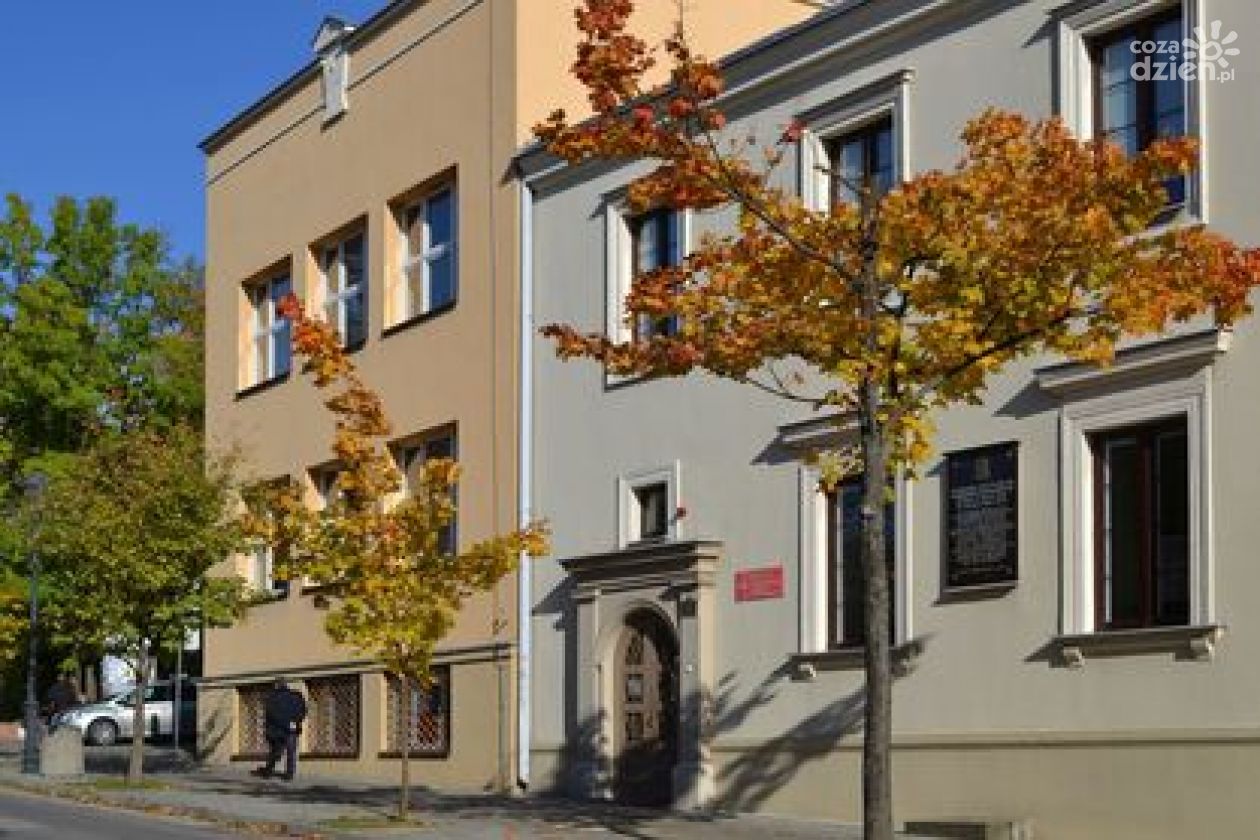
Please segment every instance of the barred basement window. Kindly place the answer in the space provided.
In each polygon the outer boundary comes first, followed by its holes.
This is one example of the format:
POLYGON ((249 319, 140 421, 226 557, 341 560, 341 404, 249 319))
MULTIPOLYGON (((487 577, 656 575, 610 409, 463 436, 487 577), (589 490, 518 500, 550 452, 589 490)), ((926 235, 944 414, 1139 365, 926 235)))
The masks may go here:
POLYGON ((359 753, 360 731, 360 677, 356 675, 311 679, 306 682, 309 713, 307 744, 307 755, 318 757, 357 757, 359 753))
MULTIPOLYGON (((412 683, 409 722, 409 756, 445 757, 449 753, 450 735, 450 668, 439 666, 432 669, 432 685, 428 688, 412 683)), ((387 680, 387 728, 386 753, 397 754, 401 752, 399 729, 402 704, 402 683, 400 677, 389 673, 387 680)))
POLYGON ((269 751, 265 735, 265 701, 270 687, 266 684, 256 685, 242 686, 237 689, 237 756, 244 758, 264 757, 269 751))

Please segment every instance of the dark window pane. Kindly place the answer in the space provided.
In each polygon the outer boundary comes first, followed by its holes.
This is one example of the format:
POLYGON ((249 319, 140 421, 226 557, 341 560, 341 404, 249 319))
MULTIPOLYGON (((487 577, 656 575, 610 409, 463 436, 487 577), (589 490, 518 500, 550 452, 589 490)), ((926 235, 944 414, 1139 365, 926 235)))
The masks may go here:
POLYGON ((634 493, 637 503, 639 518, 639 539, 661 538, 668 534, 668 513, 667 509, 668 489, 666 483, 659 483, 635 488, 634 493))
POLYGON ((1188 564, 1189 542, 1189 512, 1187 439, 1185 432, 1177 431, 1159 435, 1156 446, 1156 546, 1155 603, 1156 621, 1160 624, 1186 624, 1189 620, 1189 573, 1188 564))
POLYGON ((1125 84, 1105 89, 1103 93, 1102 124, 1103 130, 1108 133, 1136 125, 1138 119, 1136 86, 1132 84, 1125 84))
POLYGON ((428 246, 432 248, 442 244, 452 243, 454 239, 454 204, 452 191, 448 189, 439 192, 430 197, 427 204, 428 246))
POLYGON ((344 340, 346 345, 352 347, 362 344, 366 340, 367 334, 366 322, 365 287, 360 286, 355 293, 346 298, 345 303, 346 334, 344 340))
POLYGON ((363 270, 364 239, 362 234, 357 234, 347 239, 343 247, 346 272, 347 284, 349 286, 358 284, 362 280, 363 270))
POLYGON ((1131 626, 1142 621, 1142 577, 1143 529, 1141 455, 1137 438, 1108 441, 1105 445, 1105 484, 1104 525, 1106 529, 1104 579, 1106 584, 1107 616, 1109 625, 1131 626))
POLYGON ((859 136, 841 143, 832 164, 836 174, 833 201, 854 204, 858 202, 860 190, 864 182, 867 165, 866 160, 866 144, 864 138, 859 136))
MULTIPOLYGON (((861 481, 846 481, 839 487, 835 520, 838 532, 832 538, 837 540, 840 551, 834 553, 836 566, 833 571, 839 584, 839 596, 833 607, 836 612, 835 628, 838 638, 833 641, 843 646, 863 645, 866 639, 865 594, 864 572, 861 559, 862 543, 862 518, 861 514, 863 490, 861 481)), ((895 507, 890 504, 885 507, 885 557, 890 583, 890 608, 895 602, 895 591, 891 586, 895 564, 895 507)), ((890 612, 890 638, 895 627, 895 607, 890 612)))
POLYGON ((289 372, 291 365, 291 323, 286 319, 276 330, 273 334, 273 346, 274 362, 272 376, 282 376, 289 372))
POLYGON ((1153 106, 1156 114, 1162 118, 1167 118, 1170 129, 1175 128, 1175 132, 1171 131, 1166 136, 1179 136, 1184 134, 1184 124, 1185 90, 1183 81, 1166 79, 1154 81, 1152 85, 1154 99, 1153 106))
POLYGON ((1119 40, 1104 46, 1101 52, 1100 81, 1104 88, 1108 88, 1118 85, 1131 85, 1134 80, 1131 68, 1138 58, 1132 51, 1133 37, 1121 37, 1119 40))
POLYGON ((271 281, 271 300, 278 302, 289 294, 291 290, 291 280, 287 277, 281 277, 271 281))
MULTIPOLYGON (((1152 40, 1165 43, 1176 41, 1180 42, 1183 36, 1183 30, 1181 18, 1177 16, 1158 23, 1153 28, 1152 40)), ((1167 58, 1172 56, 1180 57, 1181 53, 1161 53, 1162 57, 1167 58)))
POLYGON ((430 298, 429 303, 430 309, 436 309, 452 303, 455 299, 455 269, 454 254, 449 250, 429 263, 430 277, 430 298))

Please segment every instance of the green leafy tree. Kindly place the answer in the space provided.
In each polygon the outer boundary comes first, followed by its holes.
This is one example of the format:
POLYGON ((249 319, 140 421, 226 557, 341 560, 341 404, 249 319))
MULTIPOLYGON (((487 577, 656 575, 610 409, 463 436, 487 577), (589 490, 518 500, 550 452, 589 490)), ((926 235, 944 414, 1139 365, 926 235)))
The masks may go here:
POLYGON ((58 458, 84 451, 102 431, 199 421, 202 413, 202 276, 196 264, 171 265, 162 233, 118 221, 114 201, 104 198, 56 200, 46 227, 37 223, 32 206, 16 195, 8 195, 0 222, 0 493, 13 494, 22 476, 36 469, 55 470, 58 458))
POLYGON ((330 639, 372 656, 400 679, 402 696, 397 737, 401 756, 398 819, 406 820, 409 803, 410 708, 415 685, 431 685, 430 666, 436 645, 453 628, 462 604, 473 594, 491 590, 516 564, 522 553, 538 557, 547 550, 545 529, 540 523, 508 534, 488 537, 460 550, 444 538, 455 519, 454 491, 460 468, 452 459, 429 460, 406 498, 401 498, 402 479, 387 446, 391 428, 381 398, 363 382, 330 326, 307 317, 294 297, 283 302, 284 314, 295 322, 294 347, 318 388, 332 392, 324 404, 337 419, 332 449, 339 469, 330 503, 319 511, 308 508, 296 486, 265 489, 250 499, 254 534, 278 547, 278 573, 289 578, 304 577, 326 587, 333 603, 325 624, 330 639))
MULTIPOLYGON (((202 339, 203 333, 202 271, 195 263, 171 264, 160 232, 120 222, 112 199, 57 199, 42 223, 30 203, 10 194, 0 207, 0 576, 26 576, 21 534, 14 532, 12 512, 20 505, 22 479, 34 471, 59 476, 104 434, 145 427, 158 429, 181 423, 198 425, 203 411, 202 339)), ((20 604, 9 597, 5 615, 25 614, 25 594, 20 604)), ((44 650, 59 660, 88 652, 54 648, 44 650)), ((54 605, 61 595, 52 587, 42 587, 41 599, 54 605)))
POLYGON ((207 459, 198 433, 184 424, 164 430, 132 430, 105 436, 52 483, 45 498, 32 515, 38 517, 39 544, 50 586, 59 595, 48 608, 48 620, 61 643, 75 648, 108 651, 134 662, 137 690, 134 709, 134 735, 127 780, 136 782, 142 777, 145 722, 144 697, 154 656, 182 647, 189 632, 207 626, 226 626, 241 614, 246 596, 242 579, 211 574, 214 567, 243 547, 244 533, 238 518, 232 459, 207 459))

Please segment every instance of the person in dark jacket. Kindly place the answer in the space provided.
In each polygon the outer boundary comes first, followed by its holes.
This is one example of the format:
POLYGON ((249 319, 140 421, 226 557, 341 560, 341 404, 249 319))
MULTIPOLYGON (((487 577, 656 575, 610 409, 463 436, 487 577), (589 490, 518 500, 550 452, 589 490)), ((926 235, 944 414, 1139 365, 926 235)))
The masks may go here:
POLYGON ((78 690, 70 674, 61 674, 59 679, 50 689, 47 696, 46 708, 50 729, 56 716, 79 704, 81 700, 78 690))
POLYGON ((298 739, 302 730, 302 724, 307 714, 307 704, 300 693, 288 687, 284 680, 277 678, 265 701, 265 736, 269 747, 268 758, 265 765, 251 772, 255 775, 265 778, 273 775, 282 753, 285 757, 285 771, 280 777, 286 781, 293 780, 296 769, 298 739))

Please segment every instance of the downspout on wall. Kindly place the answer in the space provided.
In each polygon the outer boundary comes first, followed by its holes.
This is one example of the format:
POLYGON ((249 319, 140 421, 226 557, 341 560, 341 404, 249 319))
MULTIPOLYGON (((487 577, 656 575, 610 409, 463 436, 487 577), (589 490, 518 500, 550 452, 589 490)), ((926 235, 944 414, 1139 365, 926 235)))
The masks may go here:
MULTIPOLYGON (((532 373, 533 315, 533 189, 518 171, 519 201, 519 238, 520 315, 518 449, 518 526, 525 528, 532 519, 532 456, 533 396, 532 373)), ((532 579, 531 558, 522 554, 518 569, 518 668, 518 714, 517 785, 521 791, 528 790, 530 778, 531 728, 532 579)))

